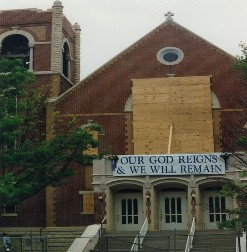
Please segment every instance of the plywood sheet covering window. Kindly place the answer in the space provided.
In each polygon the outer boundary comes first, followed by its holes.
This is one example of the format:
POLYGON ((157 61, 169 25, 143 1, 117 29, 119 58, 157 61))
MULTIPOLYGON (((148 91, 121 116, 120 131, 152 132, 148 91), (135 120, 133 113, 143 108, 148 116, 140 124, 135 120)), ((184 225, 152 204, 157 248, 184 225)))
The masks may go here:
POLYGON ((197 77, 179 77, 133 80, 132 96, 133 108, 133 132, 134 154, 164 154, 168 153, 168 147, 169 137, 171 137, 171 146, 170 153, 191 153, 210 152, 214 151, 212 114, 211 101, 210 78, 203 76, 197 77), (170 129, 172 125, 172 136, 170 129))
POLYGON ((87 192, 89 193, 84 193, 83 196, 83 209, 82 213, 85 214, 94 214, 94 193, 92 192, 87 192))
POLYGON ((84 166, 83 169, 83 175, 84 189, 87 190, 92 190, 93 188, 92 182, 94 181, 92 181, 93 175, 93 168, 90 166, 84 166))

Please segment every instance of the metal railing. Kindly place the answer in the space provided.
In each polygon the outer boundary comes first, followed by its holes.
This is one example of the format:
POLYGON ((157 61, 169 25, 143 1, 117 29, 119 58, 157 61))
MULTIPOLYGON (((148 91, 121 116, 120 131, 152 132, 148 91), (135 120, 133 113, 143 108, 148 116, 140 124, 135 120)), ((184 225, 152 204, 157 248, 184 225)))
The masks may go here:
POLYGON ((100 244, 97 245, 94 251, 106 252, 109 251, 142 251, 142 250, 146 251, 159 252, 163 251, 170 252, 180 252, 184 251, 185 246, 187 239, 188 232, 174 230, 164 231, 156 231, 148 233, 144 236, 145 233, 144 228, 141 236, 139 232, 137 233, 133 231, 129 232, 115 232, 104 234, 104 247, 100 249, 100 244))
POLYGON ((193 217, 191 226, 190 233, 188 235, 187 241, 186 245, 185 252, 189 252, 192 248, 193 246, 193 242, 195 230, 195 217, 193 217))
POLYGON ((148 229, 148 219, 146 218, 142 227, 138 235, 136 236, 132 246, 130 252, 133 251, 139 251, 142 245, 142 243, 145 237, 146 233, 148 229))
MULTIPOLYGON (((42 235, 41 237, 39 234, 34 234, 31 232, 27 232, 23 234, 17 234, 13 235, 13 234, 10 235, 11 243, 11 250, 9 251, 18 252, 24 252, 22 251, 31 252, 47 252, 47 237, 42 235)), ((0 251, 5 251, 4 249, 0 247, 0 251)))
POLYGON ((106 221, 106 217, 105 215, 101 223, 99 233, 99 237, 100 251, 104 252, 105 250, 106 252, 106 247, 104 235, 105 233, 105 228, 104 230, 103 225, 106 221))

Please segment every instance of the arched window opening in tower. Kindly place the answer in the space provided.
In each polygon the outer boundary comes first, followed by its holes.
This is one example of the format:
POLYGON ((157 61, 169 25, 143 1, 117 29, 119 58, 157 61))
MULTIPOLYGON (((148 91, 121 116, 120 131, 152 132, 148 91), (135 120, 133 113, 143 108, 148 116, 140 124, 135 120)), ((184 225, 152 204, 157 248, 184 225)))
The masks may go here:
POLYGON ((63 52, 63 75, 69 79, 70 79, 70 58, 69 47, 67 43, 64 43, 63 52))
POLYGON ((30 61, 30 49, 28 44, 29 42, 27 38, 25 36, 21 35, 10 35, 3 40, 2 45, 1 56, 6 57, 12 59, 12 58, 19 59, 23 61, 23 66, 28 69, 29 69, 30 61))

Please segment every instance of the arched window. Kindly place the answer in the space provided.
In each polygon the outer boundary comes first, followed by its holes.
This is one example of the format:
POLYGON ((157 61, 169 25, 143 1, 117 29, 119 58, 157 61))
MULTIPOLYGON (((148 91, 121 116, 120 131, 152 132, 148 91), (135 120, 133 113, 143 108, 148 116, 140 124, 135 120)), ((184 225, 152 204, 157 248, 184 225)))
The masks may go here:
POLYGON ((69 47, 67 42, 65 42, 63 48, 63 72, 64 76, 68 78, 69 80, 70 78, 70 52, 69 47))
POLYGON ((2 48, 1 55, 4 57, 10 58, 21 59, 23 62, 23 66, 29 69, 30 59, 30 50, 28 44, 28 40, 25 36, 21 35, 10 35, 3 40, 2 44, 2 48))
POLYGON ((16 29, 7 32, 0 35, 0 46, 1 50, 0 54, 2 57, 15 58, 21 59, 23 62, 24 67, 25 67, 31 71, 33 71, 33 52, 35 41, 34 42, 34 37, 29 33, 28 32, 16 29))

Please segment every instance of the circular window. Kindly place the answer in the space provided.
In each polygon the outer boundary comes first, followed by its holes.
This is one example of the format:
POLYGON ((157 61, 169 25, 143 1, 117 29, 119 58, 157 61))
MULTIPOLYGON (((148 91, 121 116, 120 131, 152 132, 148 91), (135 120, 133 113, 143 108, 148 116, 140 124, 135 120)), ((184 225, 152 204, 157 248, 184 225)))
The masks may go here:
POLYGON ((168 65, 173 65, 177 64, 182 61, 184 56, 183 52, 179 48, 171 47, 167 47, 158 51, 157 56, 158 61, 163 64, 168 65))

